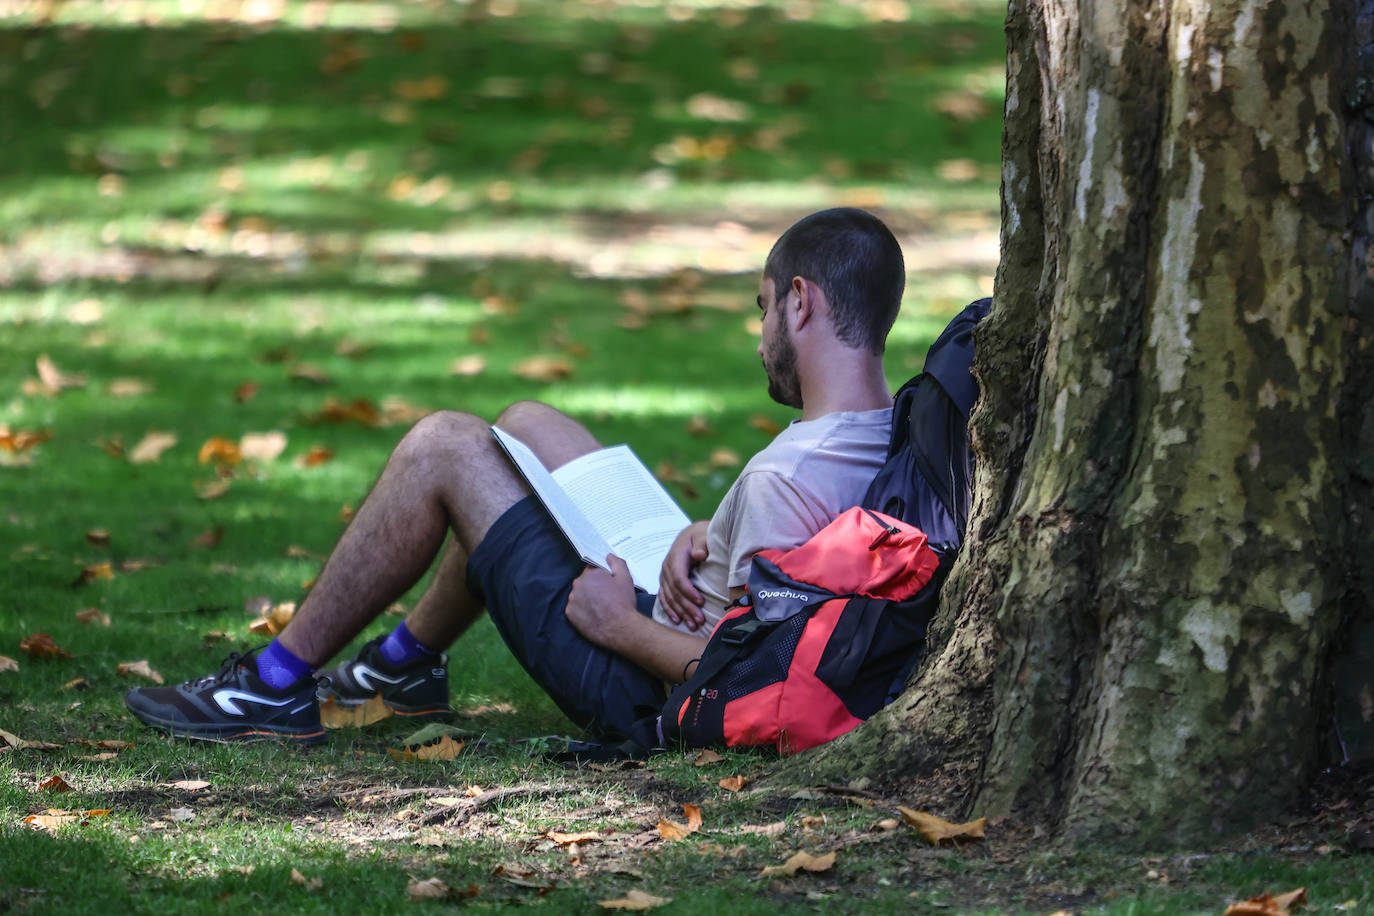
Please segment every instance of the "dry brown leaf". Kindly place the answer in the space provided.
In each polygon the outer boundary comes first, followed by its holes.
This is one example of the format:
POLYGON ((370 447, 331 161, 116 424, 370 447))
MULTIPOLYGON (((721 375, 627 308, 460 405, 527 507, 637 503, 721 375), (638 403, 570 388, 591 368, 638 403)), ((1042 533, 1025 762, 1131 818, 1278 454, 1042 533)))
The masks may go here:
POLYGON ((52 438, 51 431, 31 432, 22 430, 11 432, 6 428, 0 428, 0 450, 10 453, 23 453, 52 438))
POLYGON ((28 824, 38 829, 53 831, 68 824, 79 824, 84 825, 93 819, 107 816, 111 813, 111 809, 92 809, 81 811, 53 809, 49 808, 42 814, 29 815, 23 819, 23 823, 28 824))
POLYGON ((72 791, 72 787, 66 782, 60 774, 55 774, 38 784, 38 790, 43 791, 57 793, 72 791))
POLYGON ((713 450, 710 456, 709 461, 712 467, 723 469, 724 468, 730 468, 739 466, 742 462, 738 453, 731 449, 722 447, 713 450))
POLYGON ((197 498, 203 501, 208 501, 220 498, 228 492, 231 486, 231 479, 217 479, 212 481, 204 482, 200 481, 192 482, 197 498))
POLYGON ((293 867, 291 873, 290 880, 294 884, 306 887, 309 890, 319 890, 323 885, 323 880, 317 877, 308 879, 298 870, 293 867))
POLYGON ((288 371, 288 377, 294 380, 303 381, 318 385, 328 385, 333 384, 334 380, 332 376, 320 367, 309 363, 297 363, 288 371))
POLYGON ((699 767, 722 762, 724 757, 714 750, 708 748, 702 750, 693 761, 694 766, 699 767))
POLYGON ((892 818, 886 818, 881 820, 874 825, 873 829, 886 832, 897 829, 900 825, 900 821, 892 818))
POLYGON ((372 344, 356 341, 345 337, 337 343, 334 349, 335 354, 347 358, 356 360, 361 358, 372 349, 372 344))
POLYGON ((258 383, 251 381, 246 381, 237 386, 233 394, 233 399, 239 403, 244 403, 254 398, 257 394, 259 390, 258 383))
POLYGON ((390 717, 394 714, 392 709, 385 704, 379 693, 367 701, 356 706, 346 707, 340 706, 332 696, 320 706, 321 722, 325 728, 341 728, 366 726, 390 717))
POLYGON ((186 779, 160 784, 161 786, 189 791, 200 791, 209 788, 211 784, 207 781, 203 780, 186 779))
POLYGON ((97 624, 103 627, 110 627, 112 622, 110 616, 106 613, 96 608, 86 608, 75 613, 76 620, 81 623, 88 625, 97 624))
POLYGON ((242 461, 242 455, 238 445, 229 439, 216 436, 206 441, 200 448, 198 452, 198 462, 204 464, 213 461, 221 464, 236 465, 242 461))
POLYGON ((80 587, 92 581, 103 580, 112 580, 115 576, 112 564, 107 562, 86 566, 72 583, 72 587, 80 587))
POLYGON ((447 94, 449 87, 448 80, 438 74, 416 79, 402 79, 395 82, 392 87, 395 95, 408 101, 433 101, 441 99, 447 94))
POLYGON ((202 532, 195 537, 192 541, 192 546, 210 549, 217 547, 222 541, 225 530, 225 526, 221 525, 202 532))
POLYGON ((478 354, 473 354, 456 359, 449 367, 450 375, 465 377, 474 377, 480 375, 486 370, 487 364, 486 358, 478 354))
POLYGON ((300 456, 296 460, 297 465, 304 468, 311 468, 329 462, 334 456, 334 451, 324 446, 316 445, 310 448, 308 452, 300 456))
POLYGON ((133 746, 131 742, 115 739, 102 739, 98 740, 78 739, 74 743, 82 746, 105 750, 122 750, 133 746))
POLYGON ((512 367, 512 374, 529 381, 551 382, 569 379, 573 373, 573 365, 564 358, 552 356, 534 356, 521 361, 512 367))
POLYGON ((452 893, 452 889, 438 878, 434 877, 423 881, 411 879, 407 886, 407 896, 413 901, 432 899, 441 899, 447 897, 452 893))
POLYGON ((986 817, 962 824, 955 824, 924 812, 919 812, 905 806, 898 806, 898 810, 906 822, 911 825, 929 842, 934 846, 945 840, 951 841, 975 839, 985 839, 986 817))
POLYGON ((129 677, 136 676, 160 684, 165 683, 162 675, 151 667, 147 660, 137 660, 139 661, 121 663, 117 665, 116 672, 120 677, 129 677))
POLYGON ((121 437, 116 436, 108 439, 98 439, 94 444, 112 458, 119 461, 127 460, 127 454, 123 441, 121 437))
POLYGON ((98 528, 87 531, 85 535, 88 542, 95 546, 104 547, 110 545, 110 535, 107 529, 98 528))
POLYGON ((17 661, 14 659, 6 656, 0 655, 0 673, 12 671, 18 672, 19 668, 17 661))
POLYGON ((92 755, 79 755, 74 759, 90 762, 102 762, 117 758, 118 754, 114 752, 104 752, 92 755))
POLYGON ((279 431, 275 430, 263 433, 249 433, 242 436, 239 443, 239 451, 244 459, 265 462, 275 460, 285 449, 288 441, 286 435, 279 431))
POLYGON ((21 651, 35 658, 49 659, 72 658, 72 653, 56 645, 49 634, 39 632, 20 639, 19 647, 21 651))
MULTIPOLYGON (((399 749, 387 748, 388 755, 394 760, 401 762, 414 762, 420 760, 450 760, 455 759, 465 746, 465 742, 456 741, 448 735, 444 735, 439 741, 433 744, 421 745, 414 748, 405 748, 399 749)), ((455 798, 451 801, 456 804, 459 800, 455 798)))
POLYGON ((748 777, 736 775, 738 776, 722 778, 718 783, 720 787, 728 791, 735 792, 742 790, 750 781, 748 777))
POLYGON ((111 396, 121 398, 138 397, 149 393, 155 389, 152 383, 141 379, 133 378, 114 378, 107 384, 107 391, 111 396))
POLYGON ((819 856, 815 856, 800 850, 781 865, 765 867, 759 872, 759 877, 794 876, 799 869, 811 872, 819 872, 828 871, 835 864, 836 854, 832 852, 819 856))
POLYGON ((21 749, 28 743, 16 735, 0 728, 0 745, 9 749, 21 749))
POLYGON ((399 396, 387 396, 382 400, 381 411, 383 425, 412 425, 434 412, 431 408, 414 404, 399 396))
POLYGON ((575 833, 566 833, 550 830, 545 834, 554 844, 565 845, 601 840, 601 834, 597 831, 587 831, 575 833))
POLYGON ((686 425, 686 430, 689 435, 701 438, 715 435, 715 430, 710 422, 705 416, 699 415, 692 416, 686 425))
POLYGON ((128 452, 128 460, 135 464, 141 464, 157 462, 163 454, 177 444, 178 438, 174 433, 158 431, 150 431, 128 452))
POLYGON ((636 889, 632 889, 622 898, 599 901, 598 905, 602 908, 609 909, 648 910, 663 906, 671 902, 673 898, 658 897, 636 889))
POLYGON ((702 815, 699 806, 691 804, 683 804, 683 811, 687 818, 687 823, 680 824, 661 817, 657 826, 660 835, 665 839, 672 841, 680 840, 699 830, 702 825, 702 815))
POLYGON ((86 376, 80 373, 70 374, 62 372, 47 355, 43 354, 36 359, 36 367, 43 389, 50 395, 54 395, 66 389, 81 388, 86 386, 86 376))
POLYGON ((781 432, 781 428, 776 421, 765 415, 760 414, 752 416, 749 420, 749 425, 755 429, 760 431, 771 437, 775 437, 781 432))
POLYGON ((480 785, 474 784, 469 784, 465 787, 464 794, 467 797, 477 797, 483 795, 485 791, 480 785))
POLYGON ((360 398, 346 404, 331 397, 326 399, 321 409, 318 413, 305 417, 305 422, 312 425, 354 423, 366 426, 377 426, 381 419, 379 409, 369 400, 360 398))
POLYGON ((1230 904, 1226 910, 1224 916, 1289 916, 1291 910, 1306 903, 1306 892, 1304 887, 1284 894, 1273 896, 1267 893, 1251 898, 1247 901, 1230 904))

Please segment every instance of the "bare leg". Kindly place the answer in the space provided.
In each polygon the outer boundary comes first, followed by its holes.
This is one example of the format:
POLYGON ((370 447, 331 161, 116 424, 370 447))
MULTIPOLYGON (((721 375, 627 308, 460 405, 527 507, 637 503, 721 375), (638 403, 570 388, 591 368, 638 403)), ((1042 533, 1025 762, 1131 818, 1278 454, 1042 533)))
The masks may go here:
MULTIPOLYGON (((441 650, 452 644, 481 616, 483 610, 466 587, 466 567, 469 551, 455 538, 451 538, 429 587, 415 607, 406 617, 407 629, 424 645, 441 650)), ((555 409, 536 402, 520 402, 509 407, 499 417, 496 424, 529 445, 546 467, 553 469, 581 455, 599 449, 600 445, 583 426, 555 409)))

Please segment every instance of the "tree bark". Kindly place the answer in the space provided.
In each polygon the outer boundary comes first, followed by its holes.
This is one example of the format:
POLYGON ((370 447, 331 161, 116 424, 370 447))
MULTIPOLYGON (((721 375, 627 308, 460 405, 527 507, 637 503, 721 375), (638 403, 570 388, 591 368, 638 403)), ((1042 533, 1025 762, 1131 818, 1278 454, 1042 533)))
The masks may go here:
POLYGON ((969 811, 1029 818, 1075 838, 1178 842, 1240 829, 1280 810, 1319 761, 1330 712, 1333 646, 1370 620, 1371 408, 1370 184, 1346 148, 1358 111, 1356 11, 1319 3, 1200 0, 1012 0, 1009 8, 1001 258, 993 313, 980 333, 977 369, 983 393, 972 424, 979 465, 970 531, 922 663, 901 699, 860 730, 799 764, 814 774, 862 770, 878 777, 956 769, 966 781, 969 811))

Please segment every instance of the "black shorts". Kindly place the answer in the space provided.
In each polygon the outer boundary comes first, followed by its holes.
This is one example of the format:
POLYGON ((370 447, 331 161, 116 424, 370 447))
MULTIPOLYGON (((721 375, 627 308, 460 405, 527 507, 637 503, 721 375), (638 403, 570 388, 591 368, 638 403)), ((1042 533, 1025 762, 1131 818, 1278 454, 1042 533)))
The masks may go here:
MULTIPOLYGON (((644 716, 657 714, 666 698, 663 682, 621 656, 587 641, 566 619, 565 610, 573 582, 586 567, 537 498, 529 496, 514 505, 496 521, 468 560, 467 587, 486 607, 501 636, 523 667, 573 722, 597 736, 607 738, 629 735, 629 725, 644 716)), ((651 615, 653 596, 636 591, 639 612, 651 615)))

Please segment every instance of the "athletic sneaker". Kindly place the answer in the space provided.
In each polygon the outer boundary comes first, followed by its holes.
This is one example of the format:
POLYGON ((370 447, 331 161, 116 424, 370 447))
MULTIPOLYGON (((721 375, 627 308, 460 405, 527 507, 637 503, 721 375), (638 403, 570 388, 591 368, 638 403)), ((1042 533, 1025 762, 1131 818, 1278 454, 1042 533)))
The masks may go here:
POLYGON ((279 691, 271 687, 259 678, 253 656, 231 653, 216 674, 168 687, 140 687, 130 690, 125 697, 126 706, 138 719, 173 736, 224 742, 277 739, 306 744, 325 741, 314 678, 304 678, 294 686, 279 691))
POLYGON ((341 707, 356 707, 380 694, 385 705, 401 716, 424 717, 450 713, 447 665, 447 656, 443 654, 428 656, 396 666, 387 662, 380 651, 380 645, 387 638, 383 635, 366 643, 356 657, 336 667, 317 671, 319 700, 332 700, 341 707))

